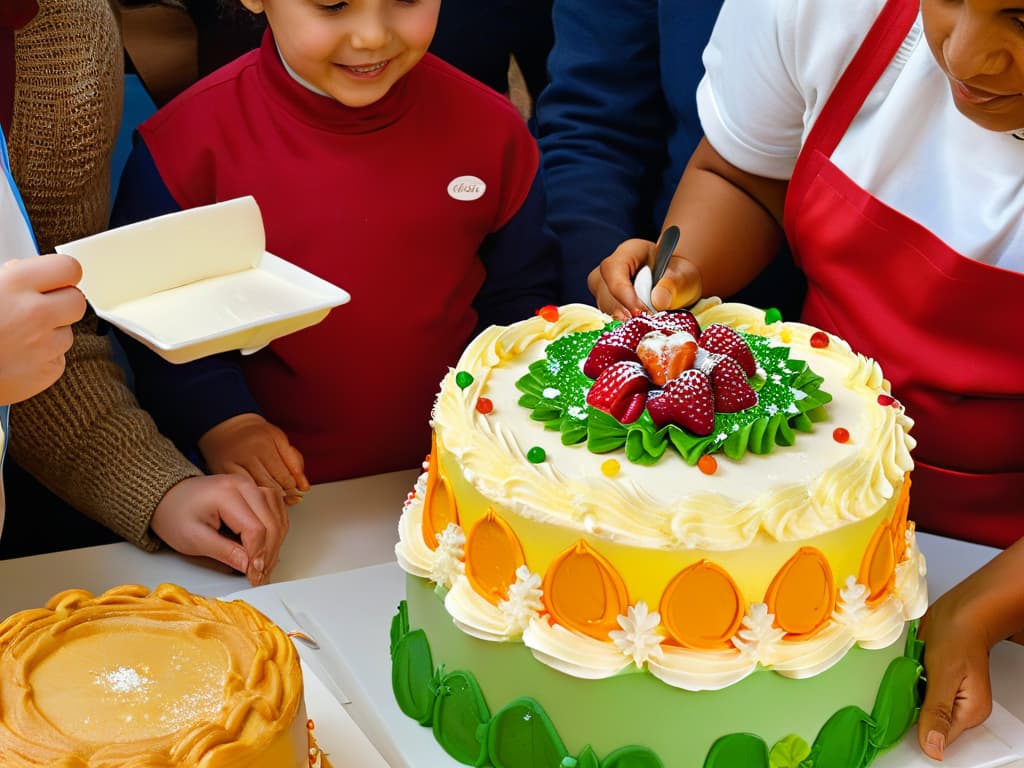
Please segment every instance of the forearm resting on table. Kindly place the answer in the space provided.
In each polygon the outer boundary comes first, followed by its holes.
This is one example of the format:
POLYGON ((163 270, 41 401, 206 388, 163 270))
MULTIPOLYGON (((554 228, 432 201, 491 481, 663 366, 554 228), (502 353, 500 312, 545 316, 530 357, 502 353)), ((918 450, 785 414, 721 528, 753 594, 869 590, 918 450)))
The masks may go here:
MULTIPOLYGON (((703 138, 690 160, 671 203, 664 226, 675 224, 680 228, 680 243, 676 252, 697 267, 701 275, 703 296, 729 296, 746 286, 774 258, 783 240, 781 223, 787 181, 770 179, 743 172, 728 162, 703 138)), ((701 297, 693 296, 683 302, 690 303, 701 297)))

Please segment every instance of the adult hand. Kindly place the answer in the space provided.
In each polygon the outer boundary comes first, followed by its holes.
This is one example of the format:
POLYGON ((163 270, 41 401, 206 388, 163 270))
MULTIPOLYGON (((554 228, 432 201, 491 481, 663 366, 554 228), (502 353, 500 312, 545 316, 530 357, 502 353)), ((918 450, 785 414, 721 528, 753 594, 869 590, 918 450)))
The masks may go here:
MULTIPOLYGON (((635 290, 633 283, 638 272, 646 265, 653 266, 655 243, 640 239, 631 239, 622 243, 589 274, 588 287, 594 295, 599 308, 616 319, 625 320, 634 315, 649 312, 635 290)), ((702 296, 702 280, 700 271, 696 265, 675 253, 670 260, 662 279, 652 288, 651 303, 655 310, 672 309, 692 304, 702 296)))
POLYGON ((245 574, 253 587, 265 583, 278 561, 280 549, 289 528, 289 517, 280 491, 259 487, 250 479, 235 475, 213 475, 186 479, 171 488, 163 497, 153 514, 150 525, 154 533, 170 547, 183 554, 211 557, 245 574), (233 532, 237 539, 224 534, 224 527, 233 532))
POLYGON ((986 618, 973 608, 984 603, 978 601, 973 581, 969 578, 939 598, 928 610, 919 627, 919 636, 925 643, 924 663, 927 680, 926 693, 918 721, 918 739, 923 752, 935 760, 942 760, 944 749, 964 731, 985 721, 992 710, 992 695, 989 672, 989 650, 999 638, 988 635, 986 618))
POLYGON ((283 431, 258 414, 248 413, 230 418, 210 430, 199 439, 198 446, 210 471, 214 473, 238 474, 250 477, 260 486, 283 493, 287 504, 297 504, 310 486, 304 472, 304 461, 300 452, 292 445, 283 431))
POLYGON ((65 354, 71 347, 73 339, 71 325, 82 318, 86 309, 86 299, 75 286, 82 274, 80 264, 69 256, 49 254, 42 256, 13 260, 0 264, 0 391, 0 403, 8 404, 27 399, 50 386, 62 375, 65 365, 65 354))

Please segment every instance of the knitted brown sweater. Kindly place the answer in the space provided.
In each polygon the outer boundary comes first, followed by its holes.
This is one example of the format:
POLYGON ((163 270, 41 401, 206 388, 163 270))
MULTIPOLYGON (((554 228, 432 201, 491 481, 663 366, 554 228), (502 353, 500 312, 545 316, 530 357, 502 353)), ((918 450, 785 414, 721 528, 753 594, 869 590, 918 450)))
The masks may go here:
MULTIPOLYGON (((121 115, 123 76, 122 48, 116 13, 107 0, 39 0, 40 14, 16 35, 16 84, 13 123, 9 143, 12 171, 19 186, 42 253, 52 251, 55 245, 104 230, 108 218, 110 161, 121 115)), ((153 511, 167 490, 183 479, 201 474, 156 428, 148 414, 139 408, 112 356, 108 338, 98 335, 95 316, 88 316, 75 327, 75 339, 63 377, 45 392, 12 408, 9 450, 13 459, 69 504, 142 548, 155 549, 160 545, 149 526, 153 511)), ((9 515, 27 513, 11 507, 9 515)))

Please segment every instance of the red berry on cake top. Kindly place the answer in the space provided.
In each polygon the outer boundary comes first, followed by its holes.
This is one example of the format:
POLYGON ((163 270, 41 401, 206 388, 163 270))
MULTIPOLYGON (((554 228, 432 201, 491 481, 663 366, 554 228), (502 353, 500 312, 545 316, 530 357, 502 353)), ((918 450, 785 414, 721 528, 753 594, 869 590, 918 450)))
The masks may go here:
POLYGON ((755 375, 757 367, 752 352, 742 337, 733 329, 723 324, 713 323, 704 330, 700 338, 700 347, 708 352, 725 355, 734 359, 742 368, 748 377, 755 375))
POLYGON ((588 404, 611 415, 624 425, 636 421, 646 406, 657 428, 673 424, 705 437, 714 430, 714 412, 733 413, 755 406, 759 398, 747 380, 757 369, 753 354, 741 335, 728 326, 713 323, 702 332, 692 314, 688 310, 636 316, 598 338, 583 364, 583 373, 596 380, 586 398, 588 404), (653 387, 663 387, 660 391, 648 393, 653 387))
POLYGON ((671 423, 689 430, 695 434, 703 436, 711 433, 714 427, 714 399, 710 381, 706 375, 695 369, 689 369, 666 384, 660 395, 653 395, 648 402, 648 410, 656 426, 661 427, 671 423))
POLYGON ((601 373, 587 394, 586 402, 593 407, 608 413, 623 424, 635 421, 642 414, 650 382, 642 364, 622 360, 610 366, 601 373))

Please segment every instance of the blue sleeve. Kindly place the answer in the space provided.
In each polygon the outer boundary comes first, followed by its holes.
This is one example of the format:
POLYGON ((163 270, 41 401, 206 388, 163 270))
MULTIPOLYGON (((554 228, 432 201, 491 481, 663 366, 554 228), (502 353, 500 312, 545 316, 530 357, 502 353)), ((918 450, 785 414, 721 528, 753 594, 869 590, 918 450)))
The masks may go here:
MULTIPOLYGON (((244 380, 238 353, 225 353, 178 365, 169 363, 145 346, 125 334, 116 332, 133 371, 137 398, 141 405, 151 414, 160 430, 186 454, 194 454, 198 439, 214 426, 235 415, 252 412, 259 413, 259 409, 244 380)), ((160 176, 152 157, 144 142, 136 136, 134 146, 124 168, 111 219, 111 226, 119 226, 181 210, 160 176)))
POLYGON ((701 54, 721 3, 708 1, 674 4, 677 10, 667 10, 655 0, 555 0, 553 11, 555 43, 548 61, 550 81, 537 102, 537 125, 551 226, 561 241, 565 299, 592 302, 585 280, 590 271, 625 239, 640 236, 654 239, 669 198, 700 135, 695 103, 695 87, 702 73, 701 54))
POLYGON ((658 173, 664 161, 669 118, 660 89, 657 36, 657 3, 650 0, 556 0, 553 7, 555 42, 548 63, 550 81, 537 102, 536 113, 549 220, 562 248, 564 300, 594 302, 585 282, 589 272, 623 240, 641 234, 640 218, 653 207, 658 173))
POLYGON ((480 255, 486 270, 485 280, 474 302, 480 330, 492 324, 506 325, 532 316, 541 306, 557 303, 559 299, 560 274, 557 243, 546 223, 546 207, 543 187, 538 173, 523 204, 515 214, 503 227, 486 238, 480 249, 480 255))

